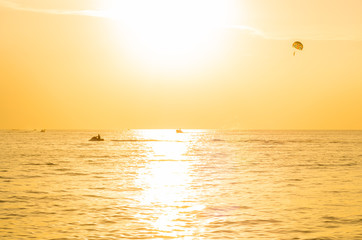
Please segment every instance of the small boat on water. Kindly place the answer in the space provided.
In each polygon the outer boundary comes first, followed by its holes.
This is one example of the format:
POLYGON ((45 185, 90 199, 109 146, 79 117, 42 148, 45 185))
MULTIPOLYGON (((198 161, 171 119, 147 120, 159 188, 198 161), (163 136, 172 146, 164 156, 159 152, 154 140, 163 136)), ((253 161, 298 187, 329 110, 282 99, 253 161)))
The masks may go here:
POLYGON ((177 128, 176 133, 182 133, 184 132, 180 129, 178 129, 177 128))
POLYGON ((90 140, 89 138, 89 141, 104 141, 104 139, 100 137, 99 133, 97 136, 93 136, 90 140))
POLYGON ((43 134, 46 130, 45 129, 41 129, 40 133, 41 132, 43 132, 43 134))

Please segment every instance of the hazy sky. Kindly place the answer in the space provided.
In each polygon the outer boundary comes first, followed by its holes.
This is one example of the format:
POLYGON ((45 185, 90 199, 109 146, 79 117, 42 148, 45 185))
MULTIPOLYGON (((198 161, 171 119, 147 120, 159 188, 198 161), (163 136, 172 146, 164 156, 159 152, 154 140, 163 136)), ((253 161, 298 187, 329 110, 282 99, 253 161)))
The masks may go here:
POLYGON ((132 128, 208 128, 271 129, 362 129, 362 1, 358 0, 273 0, 217 0, 127 0, 0 0, 0 128, 113 129, 132 128), (292 43, 297 40, 303 42, 304 50, 293 55, 292 43))

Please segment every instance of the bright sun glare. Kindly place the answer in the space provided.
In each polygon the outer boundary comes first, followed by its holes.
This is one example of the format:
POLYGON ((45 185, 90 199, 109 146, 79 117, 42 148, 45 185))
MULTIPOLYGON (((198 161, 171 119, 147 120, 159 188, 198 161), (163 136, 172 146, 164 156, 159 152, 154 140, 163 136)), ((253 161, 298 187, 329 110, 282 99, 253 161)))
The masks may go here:
POLYGON ((194 213, 205 208, 204 204, 195 200, 199 197, 199 192, 191 187, 192 182, 196 181, 193 174, 195 162, 191 161, 192 157, 187 154, 191 146, 192 142, 196 140, 195 135, 186 131, 182 134, 177 133, 174 129, 165 129, 161 130, 138 130, 138 139, 149 140, 145 142, 149 150, 147 151, 148 155, 144 166, 139 168, 135 182, 137 187, 143 190, 142 194, 134 202, 140 204, 139 209, 147 209, 151 217, 146 218, 141 214, 136 215, 140 220, 152 226, 169 238, 174 238, 184 235, 193 235, 203 227, 198 226, 185 228, 186 221, 181 220, 197 215, 194 213))
POLYGON ((124 32, 127 39, 127 49, 130 55, 133 59, 137 60, 137 64, 142 64, 151 68, 160 67, 164 70, 169 69, 177 69, 200 65, 216 57, 222 46, 219 31, 221 26, 226 22, 229 5, 226 1, 218 0, 214 1, 200 0, 143 0, 121 1, 113 1, 110 7, 109 14, 115 21, 120 30, 124 32))

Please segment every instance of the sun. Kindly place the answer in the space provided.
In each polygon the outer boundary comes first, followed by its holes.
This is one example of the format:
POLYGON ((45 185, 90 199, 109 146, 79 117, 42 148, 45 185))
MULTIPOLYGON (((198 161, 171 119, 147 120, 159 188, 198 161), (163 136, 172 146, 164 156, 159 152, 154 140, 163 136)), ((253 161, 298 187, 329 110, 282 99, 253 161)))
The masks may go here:
POLYGON ((228 0, 218 0, 214 1, 200 0, 133 0, 131 1, 113 1, 109 13, 118 29, 124 33, 123 35, 125 42, 128 55, 134 62, 153 69, 158 68, 175 70, 193 67, 199 67, 206 64, 216 58, 221 50, 223 43, 220 34, 220 30, 226 23, 229 16, 231 5, 228 0))

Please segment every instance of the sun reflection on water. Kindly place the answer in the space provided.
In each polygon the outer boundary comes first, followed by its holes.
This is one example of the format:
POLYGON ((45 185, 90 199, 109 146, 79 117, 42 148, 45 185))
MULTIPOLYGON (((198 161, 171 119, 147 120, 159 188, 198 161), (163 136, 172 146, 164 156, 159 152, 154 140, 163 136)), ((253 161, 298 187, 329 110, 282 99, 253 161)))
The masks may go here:
POLYGON ((144 168, 139 169, 136 185, 143 190, 137 200, 141 210, 145 208, 147 212, 140 212, 137 216, 139 220, 147 224, 161 235, 174 238, 181 237, 194 236, 196 232, 201 232, 194 225, 190 228, 190 222, 195 220, 197 211, 201 210, 206 207, 196 201, 198 193, 192 188, 192 184, 195 180, 193 176, 194 163, 187 154, 190 146, 193 140, 191 134, 178 134, 173 130, 150 130, 141 132, 144 139, 151 139, 155 140, 146 143, 148 151, 144 168))

